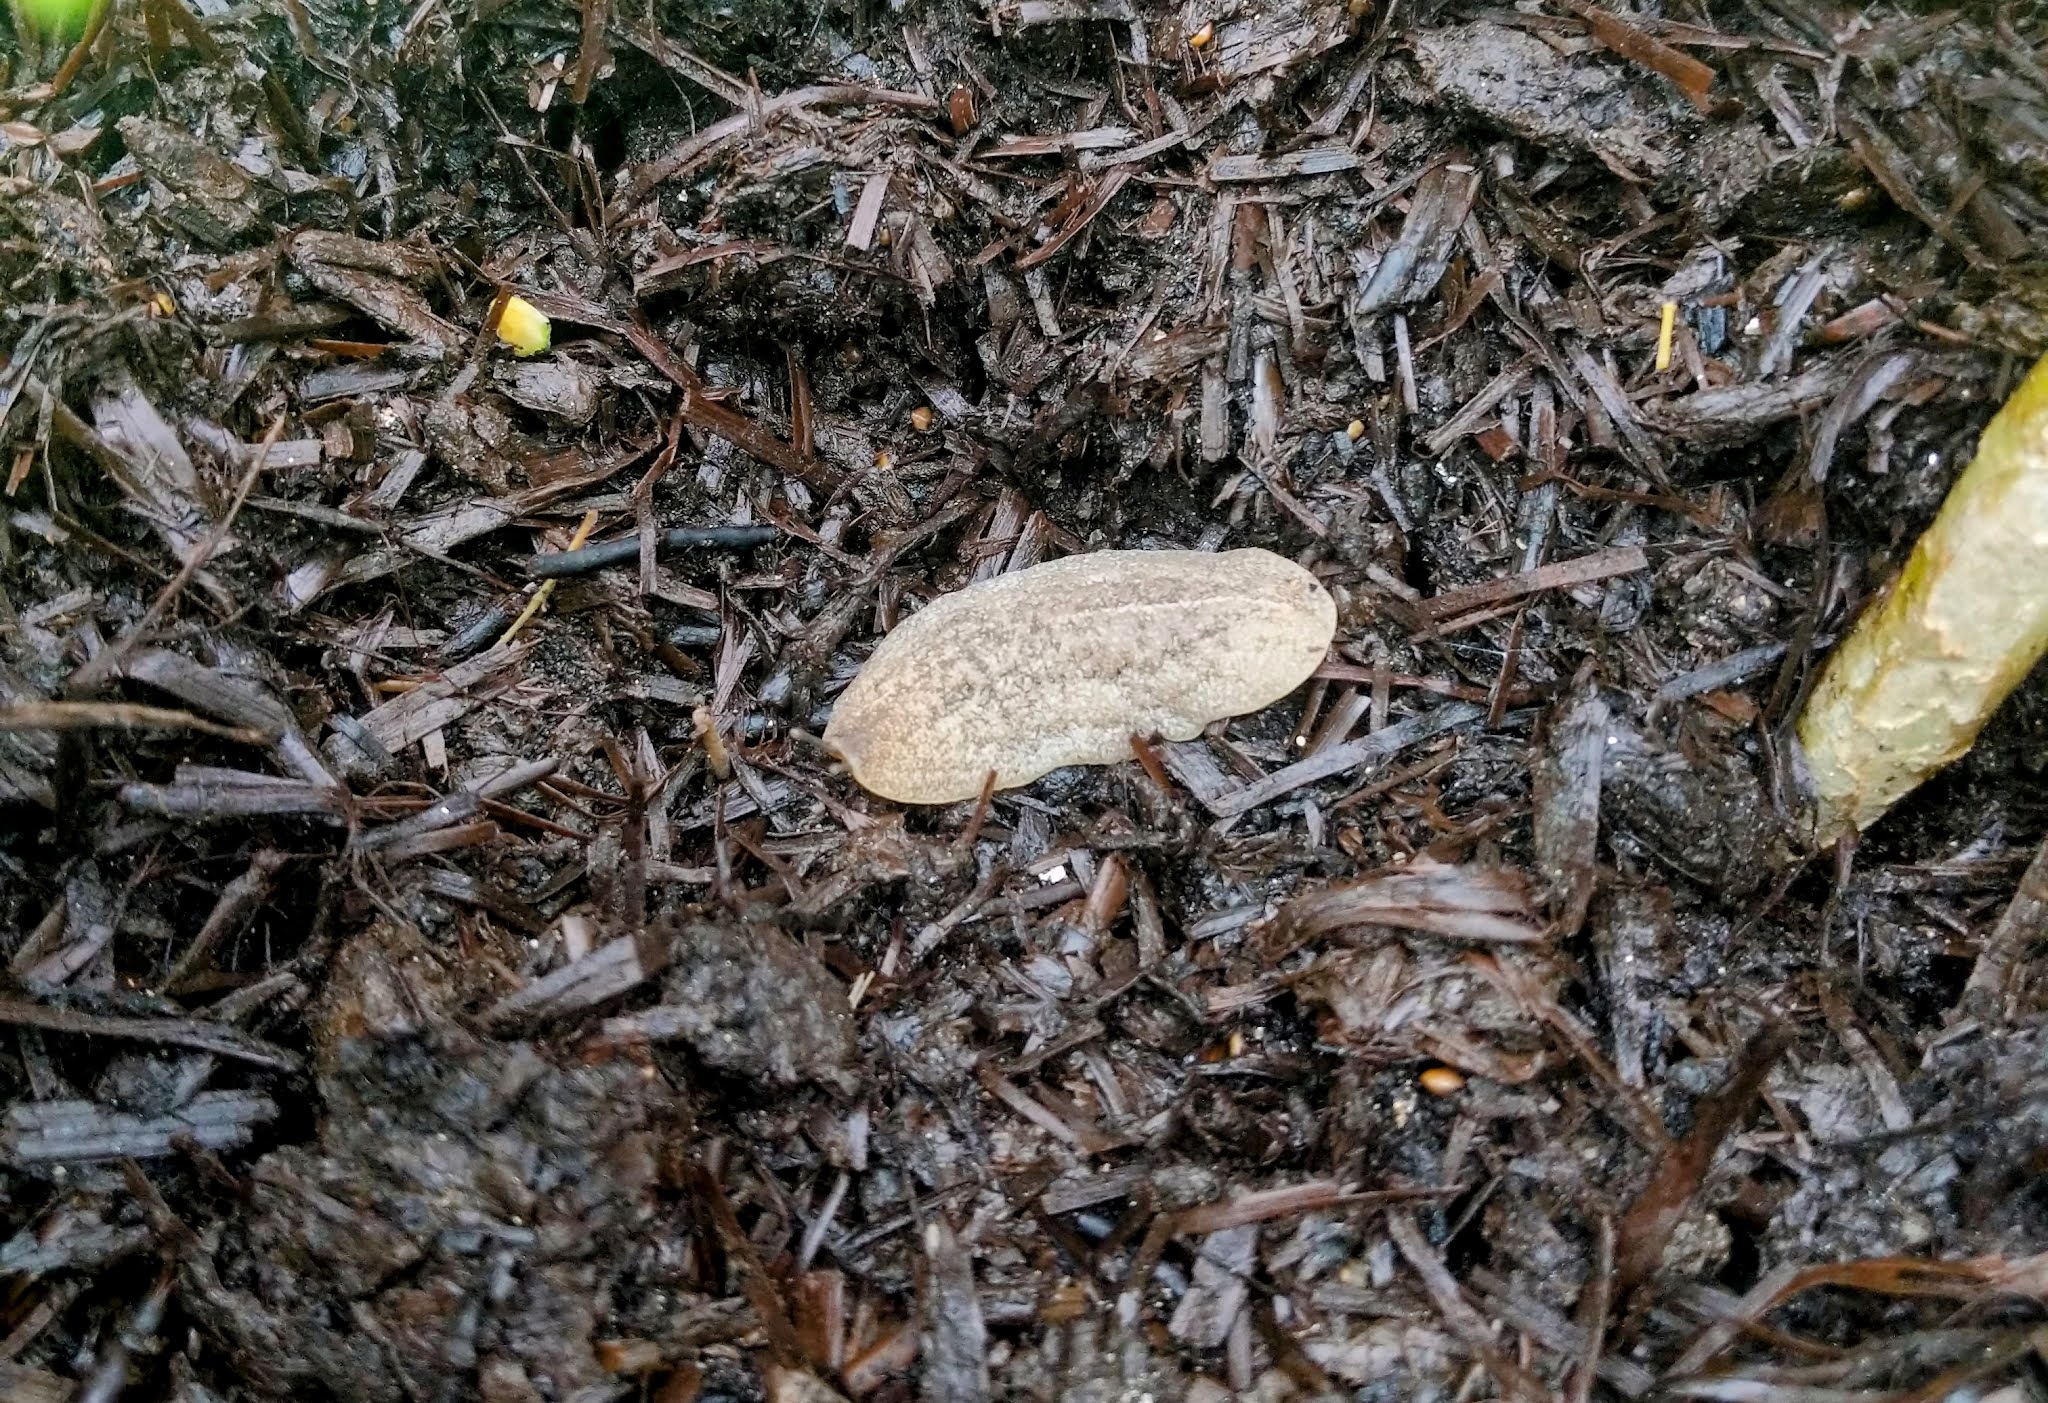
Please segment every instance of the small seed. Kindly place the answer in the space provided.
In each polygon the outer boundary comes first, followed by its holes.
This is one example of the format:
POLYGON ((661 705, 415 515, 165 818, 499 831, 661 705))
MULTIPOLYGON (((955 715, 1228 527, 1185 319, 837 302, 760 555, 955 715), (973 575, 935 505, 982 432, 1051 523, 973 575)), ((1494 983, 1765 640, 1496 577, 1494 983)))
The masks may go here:
POLYGON ((1420 1074, 1419 1081, 1424 1090, 1437 1097, 1449 1097, 1462 1090, 1465 1084, 1465 1078, 1451 1067, 1437 1066, 1425 1070, 1420 1074))
POLYGON ((971 90, 964 84, 958 84, 948 94, 948 114, 950 124, 956 136, 963 136, 974 126, 976 119, 976 108, 971 90))
POLYGON ((1200 28, 1188 36, 1188 43, 1190 47, 1199 50, 1210 44, 1214 37, 1214 28, 1213 23, 1204 23, 1200 28))
POLYGON ((924 405, 920 405, 913 409, 910 416, 911 423, 916 432, 923 433, 929 431, 934 421, 934 413, 931 407, 924 405))
POLYGON ((550 346, 551 326, 549 318, 524 298, 515 295, 507 298, 495 329, 498 339, 523 357, 546 351, 550 346))
POLYGON ((1362 438, 1365 432, 1365 427, 1361 420, 1355 419, 1347 424, 1346 434, 1349 439, 1355 442, 1362 438))

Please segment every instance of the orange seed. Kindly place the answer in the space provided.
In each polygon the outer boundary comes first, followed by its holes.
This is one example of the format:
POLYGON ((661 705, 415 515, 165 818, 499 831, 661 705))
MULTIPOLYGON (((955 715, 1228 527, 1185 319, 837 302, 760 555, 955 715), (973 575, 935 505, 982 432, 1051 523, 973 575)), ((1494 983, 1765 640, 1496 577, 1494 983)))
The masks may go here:
POLYGON ((1430 1067, 1420 1074, 1419 1081, 1424 1090, 1435 1096, 1446 1097, 1454 1095, 1465 1086, 1465 1078, 1454 1069, 1444 1066, 1430 1067))

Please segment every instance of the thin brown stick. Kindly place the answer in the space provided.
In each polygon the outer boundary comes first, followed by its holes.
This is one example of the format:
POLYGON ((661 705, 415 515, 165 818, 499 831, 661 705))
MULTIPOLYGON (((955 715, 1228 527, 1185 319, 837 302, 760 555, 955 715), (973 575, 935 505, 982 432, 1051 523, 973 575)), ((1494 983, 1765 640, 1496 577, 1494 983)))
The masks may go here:
POLYGON ((751 418, 712 399, 704 382, 690 367, 676 358, 659 338, 642 324, 625 327, 625 337, 659 372, 684 391, 681 413, 689 424, 703 432, 721 437, 755 458, 822 491, 831 492, 837 487, 837 477, 822 462, 812 459, 751 418))
POLYGON ((1488 700, 1487 729, 1498 729, 1503 722, 1519 665, 1526 615, 1525 608, 1516 613, 1504 651, 1502 661, 1488 700))
POLYGON ((181 709, 124 703, 50 701, 24 703, 0 709, 0 731, 61 731, 103 729, 133 730, 152 729, 188 730, 249 744, 264 745, 276 742, 276 735, 259 729, 221 724, 181 709))
POLYGON ((206 1052, 279 1071, 297 1071, 302 1064, 297 1054, 231 1028, 195 1018, 100 1015, 55 1005, 42 1005, 25 998, 0 995, 0 1025, 32 1027, 63 1034, 151 1042, 206 1052))
POLYGON ((1550 1395, 1540 1382, 1497 1347, 1490 1328, 1436 1252, 1431 1249, 1420 1227, 1409 1212, 1394 1209, 1387 1214, 1389 1232, 1397 1249, 1413 1268, 1447 1324, 1467 1350, 1479 1360, 1494 1377, 1504 1398, 1521 1403, 1550 1403, 1550 1395))
POLYGON ((186 7, 182 0, 163 0, 158 11, 172 22, 201 59, 209 63, 217 63, 223 58, 220 44, 205 27, 200 18, 186 7))
POLYGON ((1719 106, 1709 95, 1715 76, 1714 69, 1585 0, 1565 0, 1566 6, 1586 22, 1596 40, 1615 53, 1670 80, 1701 114, 1714 114, 1719 106))
POLYGON ((1120 191, 1131 175, 1130 168, 1119 166, 1101 180, 1089 201, 1071 217, 1063 227, 1042 245, 1019 258, 1015 264, 1019 271, 1027 270, 1048 260, 1088 227, 1120 191))
POLYGON ((66 91, 82 69, 89 52, 104 30, 113 10, 113 0, 99 0, 89 21, 85 32, 52 79, 50 85, 50 97, 54 98, 66 91))
POLYGON ((991 804, 997 778, 997 770, 989 769, 975 807, 967 825, 962 830, 956 845, 960 851, 971 851, 978 838, 991 804))
POLYGON ((1586 1344, 1579 1366, 1570 1383, 1566 1403, 1589 1403, 1603 1352, 1612 1303, 1616 1235, 1612 1218, 1604 1213, 1597 1220, 1597 1250, 1595 1275, 1582 1308, 1586 1344))
POLYGON ((224 936, 237 927, 248 913, 268 895, 278 873, 289 860, 284 853, 264 848, 253 855, 245 872, 224 886, 201 929, 164 978, 160 987, 166 992, 177 993, 187 988, 224 936))
POLYGON ((1620 1248, 1614 1283, 1615 1295, 1624 1301, 1656 1273, 1672 1235, 1691 1205, 1713 1156, 1762 1087, 1766 1076, 1792 1040, 1792 1028, 1785 1023, 1766 1023, 1739 1055, 1727 1081, 1697 1104, 1692 1130, 1664 1154, 1654 1175, 1625 1214, 1619 1227, 1620 1248))
POLYGON ((1173 794, 1172 786, 1155 750, 1147 740, 1135 732, 1129 738, 1134 757, 1148 778, 1165 794, 1173 794))
POLYGON ((1565 561, 1554 562, 1507 577, 1448 591, 1423 601, 1417 608, 1433 633, 1449 632, 1457 626, 1458 616, 1545 591, 1575 586, 1648 569, 1650 561, 1640 547, 1630 545, 1609 548, 1565 561))
POLYGON ((254 487, 286 422, 280 413, 251 458, 227 512, 202 543, 189 553, 182 567, 133 626, 73 673, 64 690, 73 697, 97 688, 116 672, 133 648, 158 623, 185 588, 210 559, 225 538, 254 487))

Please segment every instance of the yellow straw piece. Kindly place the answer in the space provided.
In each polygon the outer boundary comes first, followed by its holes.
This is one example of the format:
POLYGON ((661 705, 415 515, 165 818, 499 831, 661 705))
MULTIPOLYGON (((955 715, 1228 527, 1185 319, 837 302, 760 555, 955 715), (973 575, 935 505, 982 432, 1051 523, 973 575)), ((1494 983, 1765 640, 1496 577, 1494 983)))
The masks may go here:
POLYGON ((1667 301, 1662 304, 1659 338, 1654 368, 1660 373, 1671 366, 1677 302, 1667 301))
POLYGON ((502 343, 512 348, 516 354, 523 357, 538 354, 547 350, 551 343, 551 324, 548 317, 524 298, 514 295, 507 299, 497 325, 497 336, 502 343))
MULTIPOLYGON (((520 613, 496 642, 499 647, 511 642, 533 618, 544 608, 559 580, 551 578, 541 583, 520 613)), ((598 518, 597 510, 587 511, 571 541, 568 550, 573 551, 581 549, 592 532, 598 518)))
POLYGON ((1851 634, 1832 654, 1797 726, 1817 800, 1814 839, 1820 846, 1867 827, 1921 782, 1968 750, 1991 713, 2048 650, 2048 357, 2043 357, 1985 429, 1971 465, 1962 473, 1885 597, 1863 612, 1851 634))

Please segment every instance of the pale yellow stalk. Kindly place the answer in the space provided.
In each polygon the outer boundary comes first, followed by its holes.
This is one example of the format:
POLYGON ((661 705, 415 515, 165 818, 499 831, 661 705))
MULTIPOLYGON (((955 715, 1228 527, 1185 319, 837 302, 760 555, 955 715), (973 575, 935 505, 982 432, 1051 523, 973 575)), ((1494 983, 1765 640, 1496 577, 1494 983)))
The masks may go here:
POLYGON ((1797 725, 1816 799, 1814 839, 1825 846, 1848 831, 1865 829, 1928 776, 1968 751, 1988 717, 2048 649, 2048 357, 2043 358, 1984 430, 1976 453, 1884 598, 1865 611, 1850 636, 1831 655, 1797 725))

